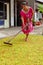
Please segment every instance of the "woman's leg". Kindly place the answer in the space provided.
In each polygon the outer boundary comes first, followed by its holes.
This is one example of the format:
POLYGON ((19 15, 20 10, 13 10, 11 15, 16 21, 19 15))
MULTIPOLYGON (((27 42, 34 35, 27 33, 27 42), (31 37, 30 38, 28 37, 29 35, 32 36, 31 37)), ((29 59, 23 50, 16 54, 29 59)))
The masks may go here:
POLYGON ((30 34, 26 34, 25 42, 26 41, 28 40, 28 35, 30 34))

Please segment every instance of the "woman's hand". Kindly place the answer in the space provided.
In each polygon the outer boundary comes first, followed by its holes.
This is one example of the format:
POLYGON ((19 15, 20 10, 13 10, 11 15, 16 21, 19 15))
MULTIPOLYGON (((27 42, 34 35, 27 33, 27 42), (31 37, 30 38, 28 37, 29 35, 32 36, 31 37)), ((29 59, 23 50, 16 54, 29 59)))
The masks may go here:
POLYGON ((27 18, 27 23, 29 23, 29 18, 27 18))

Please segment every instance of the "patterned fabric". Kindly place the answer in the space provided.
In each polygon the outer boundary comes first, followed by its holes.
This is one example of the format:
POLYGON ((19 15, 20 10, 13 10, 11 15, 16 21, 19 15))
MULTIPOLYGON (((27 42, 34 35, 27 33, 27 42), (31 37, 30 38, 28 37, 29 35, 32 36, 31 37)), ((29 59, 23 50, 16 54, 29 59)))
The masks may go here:
POLYGON ((22 30, 25 34, 29 34, 29 31, 30 33, 33 29, 32 19, 33 13, 33 8, 32 10, 31 6, 26 14, 22 9, 20 13, 21 17, 25 18, 24 19, 24 23, 25 25, 28 24, 28 26, 26 26, 25 30, 24 27, 23 22, 22 24, 22 28, 23 30, 22 30), (29 22, 27 24, 27 20, 29 19, 29 22))

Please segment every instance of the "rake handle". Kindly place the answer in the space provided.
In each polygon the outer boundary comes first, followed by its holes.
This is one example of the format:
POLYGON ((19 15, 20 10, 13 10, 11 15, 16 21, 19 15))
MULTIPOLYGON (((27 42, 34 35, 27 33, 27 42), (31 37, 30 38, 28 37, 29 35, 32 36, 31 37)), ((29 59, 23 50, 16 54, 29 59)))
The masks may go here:
POLYGON ((7 41, 9 42, 21 32, 22 30, 26 28, 26 26, 30 25, 27 23, 23 29, 19 31, 15 36, 14 34, 14 37, 10 38, 11 39, 7 41))

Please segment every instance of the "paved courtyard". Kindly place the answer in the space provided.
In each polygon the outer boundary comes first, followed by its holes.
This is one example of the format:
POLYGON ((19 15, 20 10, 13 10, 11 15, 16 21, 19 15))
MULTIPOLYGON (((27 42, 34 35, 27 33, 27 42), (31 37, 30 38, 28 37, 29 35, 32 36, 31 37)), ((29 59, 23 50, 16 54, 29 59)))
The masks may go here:
MULTIPOLYGON (((4 29, 0 29, 0 38, 2 38, 14 35, 19 31, 21 30, 21 27, 11 27, 13 28, 4 29)), ((43 25, 39 25, 41 26, 34 26, 34 30, 29 34, 36 34, 40 35, 41 34, 42 36, 43 29, 43 25)), ((21 31, 20 33, 22 33, 21 31)))

